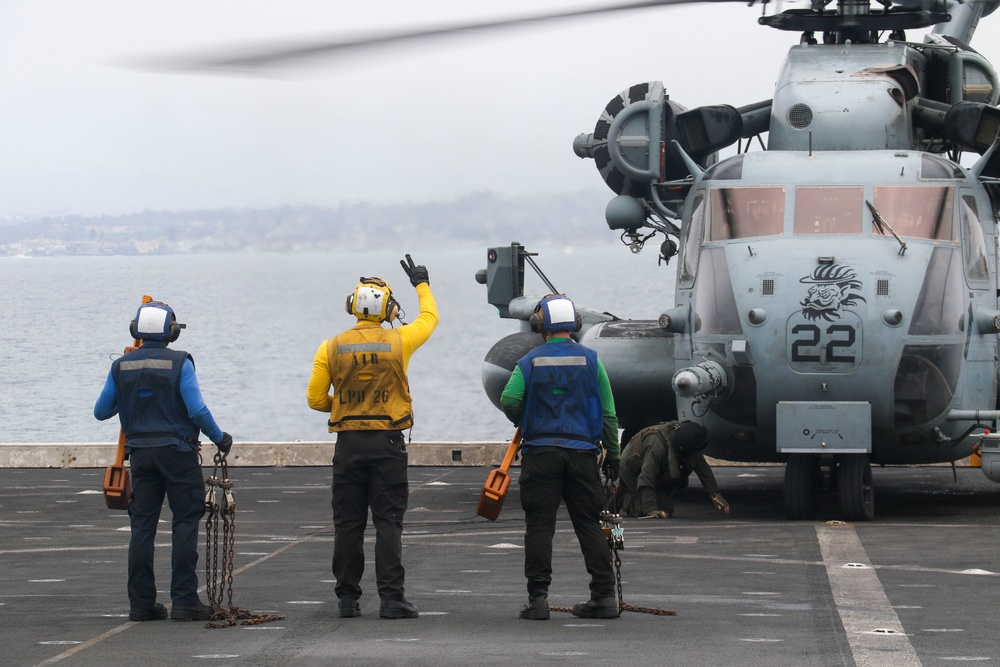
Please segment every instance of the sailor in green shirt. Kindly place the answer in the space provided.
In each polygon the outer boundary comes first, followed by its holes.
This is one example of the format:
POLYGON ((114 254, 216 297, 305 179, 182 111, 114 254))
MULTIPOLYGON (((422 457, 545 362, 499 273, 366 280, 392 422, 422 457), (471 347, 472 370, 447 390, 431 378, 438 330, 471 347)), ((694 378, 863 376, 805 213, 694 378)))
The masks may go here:
MULTIPOLYGON (((602 435, 602 443, 605 454, 605 460, 618 460, 620 455, 620 447, 618 434, 619 428, 612 390, 604 365, 598 360, 598 381, 604 421, 602 435)), ((501 406, 506 416, 513 422, 518 422, 525 392, 524 380, 520 367, 515 365, 513 372, 500 398, 501 406)), ((559 344, 563 339, 554 338, 549 341, 550 344, 559 344)))
POLYGON ((501 406, 509 419, 520 426, 522 463, 519 481, 521 506, 525 513, 524 566, 529 601, 519 612, 520 619, 539 620, 549 619, 548 593, 552 578, 552 555, 558 510, 564 502, 581 549, 590 580, 590 599, 573 606, 572 615, 583 618, 615 618, 619 616, 615 573, 612 566, 609 544, 600 527, 600 515, 604 505, 598 463, 603 452, 602 469, 610 483, 619 477, 618 424, 609 380, 596 352, 572 340, 571 333, 581 329, 581 318, 572 301, 563 295, 550 295, 540 300, 529 321, 533 330, 542 334, 545 341, 520 358, 501 396, 501 406))

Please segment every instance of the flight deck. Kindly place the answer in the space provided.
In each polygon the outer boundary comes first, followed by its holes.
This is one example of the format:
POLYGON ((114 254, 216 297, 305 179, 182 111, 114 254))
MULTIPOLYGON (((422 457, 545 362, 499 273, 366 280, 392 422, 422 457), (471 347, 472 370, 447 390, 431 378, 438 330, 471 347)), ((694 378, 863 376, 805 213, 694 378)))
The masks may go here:
MULTIPOLYGON (((590 620, 555 611, 549 621, 519 620, 516 613, 527 598, 523 573, 523 514, 519 505, 516 466, 506 503, 496 523, 476 516, 476 506, 489 466, 410 468, 410 506, 405 518, 404 553, 407 598, 421 611, 418 619, 380 620, 373 568, 374 529, 366 534, 366 567, 360 617, 339 619, 330 567, 333 537, 329 467, 229 467, 236 501, 233 604, 252 612, 285 615, 282 621, 207 630, 202 622, 129 622, 125 580, 129 528, 126 512, 106 509, 101 492, 103 469, 0 469, 0 621, 5 639, 0 665, 100 666, 123 663, 138 665, 624 665, 929 665, 1000 661, 996 593, 1000 563, 1000 489, 975 468, 936 466, 876 469, 878 519, 867 523, 842 523, 835 500, 823 501, 818 521, 787 521, 782 508, 783 467, 717 466, 714 471, 733 513, 717 513, 696 480, 676 497, 676 517, 668 520, 625 518, 620 570, 625 604, 677 612, 674 616, 625 611, 619 619, 590 620)), ((549 604, 567 607, 588 598, 588 578, 569 520, 562 509, 554 545, 554 575, 549 604)), ((157 543, 158 600, 169 605, 169 511, 165 508, 157 543)))

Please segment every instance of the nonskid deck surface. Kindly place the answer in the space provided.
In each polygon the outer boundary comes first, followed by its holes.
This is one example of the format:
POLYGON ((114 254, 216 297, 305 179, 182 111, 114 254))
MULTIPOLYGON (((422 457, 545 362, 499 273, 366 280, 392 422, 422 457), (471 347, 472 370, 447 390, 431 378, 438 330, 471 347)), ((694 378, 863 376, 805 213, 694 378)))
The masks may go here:
MULTIPOLYGON (((781 467, 717 467, 716 474, 733 511, 728 517, 713 510, 697 483, 678 496, 676 518, 667 520, 626 519, 621 570, 625 603, 676 611, 676 617, 626 611, 620 619, 586 621, 558 611, 547 621, 518 620, 517 613, 527 596, 523 577, 523 520, 515 477, 499 520, 492 523, 474 515, 487 468, 412 468, 404 547, 407 597, 421 610, 417 620, 379 620, 374 578, 374 531, 368 528, 362 617, 339 619, 330 571, 332 536, 329 468, 230 468, 237 505, 233 603, 247 610, 284 614, 284 621, 206 630, 201 623, 129 622, 125 585, 128 521, 125 513, 104 508, 101 469, 1 469, 0 476, 0 621, 4 629, 3 665, 211 665, 494 665, 556 663, 599 665, 644 664, 729 665, 928 665, 946 661, 1000 662, 994 617, 1000 560, 1000 490, 975 469, 959 468, 957 483, 948 467, 875 469, 877 521, 864 524, 841 524, 834 500, 824 502, 818 522, 787 522, 783 517, 781 467)), ((554 575, 549 604, 566 607, 588 598, 587 575, 568 519, 562 510, 554 545, 554 575)), ((156 563, 161 602, 169 604, 169 510, 163 512, 156 563)))

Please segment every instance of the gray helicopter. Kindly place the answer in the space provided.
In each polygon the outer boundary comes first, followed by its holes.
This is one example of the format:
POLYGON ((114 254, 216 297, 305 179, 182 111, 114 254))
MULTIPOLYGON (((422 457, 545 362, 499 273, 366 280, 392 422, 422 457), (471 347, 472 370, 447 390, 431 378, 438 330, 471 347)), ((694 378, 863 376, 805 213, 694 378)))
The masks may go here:
MULTIPOLYGON (((606 208, 607 223, 634 253, 659 234, 661 260, 677 259, 674 304, 650 320, 625 320, 588 308, 575 338, 598 351, 609 373, 624 439, 649 424, 677 418, 699 421, 710 433, 708 455, 729 461, 785 463, 785 514, 794 520, 815 517, 819 492, 835 487, 845 519, 869 520, 875 517, 871 465, 954 462, 978 451, 988 478, 1000 482, 1000 437, 982 434, 998 422, 998 277, 997 196, 1000 192, 999 110, 1000 82, 992 65, 969 45, 980 19, 993 13, 1000 0, 812 0, 810 7, 761 14, 759 24, 802 35, 781 68, 772 98, 738 108, 725 104, 687 109, 669 98, 661 82, 640 82, 608 102, 592 132, 575 138, 574 153, 592 160, 615 196, 606 208), (921 42, 907 42, 906 31, 929 30, 921 42), (981 156, 969 167, 961 161, 967 152, 981 156), (720 160, 720 151, 734 146, 737 154, 720 160)), ((251 74, 275 66, 349 55, 361 49, 660 6, 737 0, 643 0, 557 13, 275 49, 245 49, 193 56, 144 59, 143 68, 251 74)), ((487 268, 476 274, 501 317, 521 320, 520 330, 496 342, 483 361, 483 386, 495 405, 517 359, 541 341, 526 324, 539 297, 524 295, 525 267, 532 266, 556 292, 523 245, 514 243, 487 251, 487 268)))
MULTIPOLYGON (((882 2, 877 10, 866 0, 816 1, 810 7, 761 16, 760 24, 802 34, 782 65, 772 99, 738 108, 723 104, 688 110, 669 98, 661 82, 637 83, 609 101, 592 132, 578 136, 572 146, 578 157, 593 159, 606 184, 618 195, 606 207, 607 223, 635 253, 655 234, 662 234, 661 261, 677 255, 674 305, 651 320, 624 320, 586 308, 577 340, 599 352, 611 380, 624 439, 648 424, 679 418, 702 423, 711 435, 707 454, 728 461, 785 463, 784 504, 788 519, 815 518, 819 492, 835 488, 845 520, 874 519, 873 465, 954 462, 976 452, 989 479, 1000 482, 1000 441, 980 437, 986 429, 996 430, 998 367, 997 193, 1000 180, 998 77, 991 64, 968 45, 980 19, 996 10, 1000 0, 882 2), (933 27, 922 43, 907 42, 904 31, 933 27), (971 167, 959 162, 967 152, 981 154, 971 167), (719 160, 718 151, 736 144, 736 155, 719 160), (755 140, 764 150, 749 151, 755 140)), ((487 354, 482 372, 485 390, 495 404, 516 360, 540 341, 525 325, 539 296, 523 295, 525 265, 538 266, 522 245, 488 249, 487 268, 476 276, 503 317, 522 320, 521 331, 499 341, 487 354)))

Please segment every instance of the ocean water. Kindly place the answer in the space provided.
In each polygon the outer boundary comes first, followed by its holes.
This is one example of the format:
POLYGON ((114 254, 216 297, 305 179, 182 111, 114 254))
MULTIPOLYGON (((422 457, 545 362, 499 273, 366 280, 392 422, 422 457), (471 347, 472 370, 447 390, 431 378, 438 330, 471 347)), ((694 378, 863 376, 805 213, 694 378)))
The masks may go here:
MULTIPOLYGON (((307 407, 305 394, 313 357, 321 341, 354 324, 343 305, 361 275, 378 275, 388 280, 410 321, 419 313, 416 296, 398 262, 407 249, 335 254, 238 254, 159 256, 0 258, 0 443, 116 442, 119 426, 116 418, 98 423, 92 411, 113 359, 131 342, 127 327, 145 293, 170 304, 187 327, 172 348, 187 350, 194 358, 203 395, 218 424, 238 441, 312 441, 328 439, 326 416, 307 407)), ((500 319, 473 275, 486 264, 486 248, 464 247, 411 253, 416 262, 427 265, 441 320, 433 336, 410 360, 409 374, 415 412, 414 441, 493 441, 509 439, 513 428, 486 397, 481 384, 482 359, 496 340, 519 329, 516 321, 500 319)), ((635 256, 614 239, 603 248, 528 248, 555 287, 580 303, 629 319, 651 319, 673 304, 674 266, 658 266, 655 246, 635 256)), ((549 290, 528 268, 526 293, 544 294, 549 290)))

